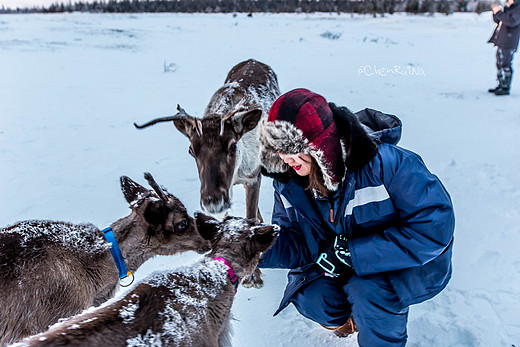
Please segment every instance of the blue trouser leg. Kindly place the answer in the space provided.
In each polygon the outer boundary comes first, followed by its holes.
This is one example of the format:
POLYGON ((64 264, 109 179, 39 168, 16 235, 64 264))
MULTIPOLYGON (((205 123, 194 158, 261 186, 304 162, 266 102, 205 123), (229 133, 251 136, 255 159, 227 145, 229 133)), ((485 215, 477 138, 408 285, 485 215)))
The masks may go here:
POLYGON ((353 276, 345 287, 349 302, 351 303, 354 320, 359 330, 358 341, 360 346, 368 346, 372 347, 385 346, 405 346, 407 339, 407 333, 408 307, 403 305, 398 298, 387 278, 383 275, 373 275, 363 277, 353 276))
POLYGON ((329 327, 338 327, 346 323, 352 313, 355 322, 359 330, 358 342, 361 347, 396 346, 405 346, 407 338, 406 328, 408 316, 408 307, 401 304, 385 275, 376 275, 366 276, 362 278, 354 275, 346 285, 334 279, 322 276, 301 289, 292 297, 291 301, 302 315, 322 325, 329 327))

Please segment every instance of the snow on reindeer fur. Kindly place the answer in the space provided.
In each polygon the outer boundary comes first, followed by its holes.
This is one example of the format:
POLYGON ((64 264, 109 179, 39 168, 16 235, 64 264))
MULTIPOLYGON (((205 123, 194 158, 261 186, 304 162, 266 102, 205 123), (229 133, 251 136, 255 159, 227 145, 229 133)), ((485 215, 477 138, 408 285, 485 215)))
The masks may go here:
MULTIPOLYGON (((138 303, 129 302, 128 305, 124 306, 120 309, 119 316, 123 319, 123 323, 127 324, 131 322, 134 318, 134 316, 136 311, 139 307, 139 303, 137 302, 138 303)), ((132 299, 136 298, 138 301, 137 295, 132 295, 131 297, 132 299)))
POLYGON ((17 234, 19 237, 20 246, 25 247, 38 238, 44 238, 53 242, 53 243, 60 244, 68 248, 85 250, 83 249, 89 249, 93 252, 103 251, 109 248, 110 244, 106 243, 98 228, 91 224, 74 224, 66 222, 60 222, 44 220, 30 220, 17 223, 17 224, 0 229, 0 234, 17 234))
POLYGON ((212 104, 208 105, 208 110, 216 114, 220 115, 224 115, 230 111, 230 106, 234 104, 232 103, 233 97, 236 93, 236 89, 240 89, 240 84, 235 81, 233 82, 227 83, 221 87, 223 97, 214 99, 212 104))
MULTIPOLYGON (((243 234, 246 228, 250 230, 248 237, 251 237, 255 235, 255 230, 267 226, 264 224, 249 226, 248 220, 241 218, 228 218, 221 223, 218 227, 220 231, 223 238, 233 241, 238 241, 239 236, 243 234)), ((279 231, 280 229, 278 225, 271 225, 274 227, 275 231, 279 231)))
POLYGON ((237 241, 239 236, 243 234, 243 230, 249 226, 247 220, 240 218, 230 218, 224 221, 223 221, 219 228, 221 232, 222 237, 228 239, 232 241, 237 241))
MULTIPOLYGON (((261 107, 266 114, 269 110, 271 106, 276 99, 276 93, 272 92, 278 90, 278 85, 273 85, 273 81, 277 81, 273 71, 269 71, 266 85, 257 85, 248 87, 247 90, 246 97, 252 99, 252 104, 261 107)), ((224 115, 229 112, 233 103, 233 97, 237 94, 236 90, 241 88, 240 82, 242 82, 242 80, 235 81, 224 84, 221 88, 222 94, 222 98, 214 99, 212 103, 208 105, 208 110, 219 115, 224 115)), ((247 104, 248 100, 241 100, 241 104, 247 104)), ((254 60, 251 64, 257 64, 254 60)))
MULTIPOLYGON (((222 292, 227 280, 227 267, 222 262, 206 259, 190 266, 176 268, 174 272, 168 271, 154 272, 142 282, 154 287, 166 287, 173 295, 174 300, 168 299, 163 310, 159 314, 164 320, 162 333, 154 333, 150 328, 144 335, 140 334, 127 340, 128 346, 140 346, 144 345, 155 346, 160 346, 161 340, 173 346, 188 345, 192 342, 188 332, 198 329, 201 322, 207 320, 208 304, 222 292)), ((120 315, 126 322, 130 322, 139 306, 139 302, 126 305, 120 315)))
POLYGON ((269 109, 276 99, 276 95, 273 94, 273 90, 277 90, 278 87, 272 85, 272 81, 277 79, 273 72, 271 71, 267 80, 267 85, 262 85, 256 88, 252 86, 247 89, 249 95, 251 95, 256 104, 260 106, 263 109, 267 116, 269 109))

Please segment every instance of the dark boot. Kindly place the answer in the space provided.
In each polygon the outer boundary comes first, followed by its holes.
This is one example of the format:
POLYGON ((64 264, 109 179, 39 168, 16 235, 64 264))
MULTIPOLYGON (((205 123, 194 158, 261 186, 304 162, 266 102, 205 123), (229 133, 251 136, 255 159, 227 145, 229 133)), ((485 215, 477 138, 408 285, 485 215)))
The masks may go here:
POLYGON ((499 96, 502 95, 509 95, 510 93, 510 92, 509 88, 499 88, 495 91, 495 95, 499 96))
POLYGON ((495 91, 495 95, 499 96, 504 95, 509 95, 510 93, 509 89, 501 88, 500 88, 495 91))
POLYGON ((510 93, 510 87, 512 79, 512 72, 504 72, 501 76, 500 81, 499 79, 500 84, 498 89, 495 90, 495 95, 509 95, 510 93))
POLYGON ((497 89, 498 90, 500 87, 501 86, 496 86, 498 87, 488 89, 488 92, 493 93, 495 93, 497 89))

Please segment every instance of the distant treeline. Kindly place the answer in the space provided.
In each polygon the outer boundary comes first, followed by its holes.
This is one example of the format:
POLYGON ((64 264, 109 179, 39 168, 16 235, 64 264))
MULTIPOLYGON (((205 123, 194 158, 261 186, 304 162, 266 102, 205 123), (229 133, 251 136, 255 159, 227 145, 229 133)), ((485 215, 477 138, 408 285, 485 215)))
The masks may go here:
POLYGON ((51 13, 74 12, 122 13, 163 12, 198 13, 255 13, 259 12, 282 13, 306 13, 319 12, 340 13, 381 14, 399 12, 406 12, 416 14, 434 13, 436 12, 448 14, 455 12, 481 12, 490 10, 492 1, 484 0, 480 1, 476 0, 118 0, 89 2, 58 2, 47 7, 20 8, 14 9, 2 7, 0 13, 51 13))

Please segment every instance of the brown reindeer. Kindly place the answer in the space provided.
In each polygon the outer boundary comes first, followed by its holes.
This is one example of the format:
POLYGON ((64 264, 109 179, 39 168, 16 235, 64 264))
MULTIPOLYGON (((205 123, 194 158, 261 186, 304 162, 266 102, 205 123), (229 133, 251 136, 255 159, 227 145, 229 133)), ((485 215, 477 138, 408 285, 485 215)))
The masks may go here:
MULTIPOLYGON (((74 224, 63 222, 33 220, 21 222, 0 230, 0 346, 42 331, 63 317, 70 317, 93 305, 99 305, 113 296, 118 284, 118 271, 110 251, 110 245, 104 240, 103 233, 92 224, 74 224)), ((198 233, 194 219, 189 216, 184 206, 177 198, 161 189, 149 174, 144 174, 154 190, 148 190, 125 176, 121 177, 121 189, 132 210, 130 215, 115 222, 111 226, 129 271, 134 271, 145 261, 156 255, 167 255, 190 250, 207 253, 211 244, 198 233)))
POLYGON ((179 105, 177 115, 155 119, 140 126, 133 124, 140 129, 161 122, 172 121, 177 129, 191 141, 189 152, 195 159, 198 168, 201 185, 201 195, 200 202, 203 210, 214 215, 224 214, 231 206, 232 185, 243 184, 246 192, 246 217, 262 220, 258 207, 260 180, 259 145, 255 129, 262 115, 266 116, 272 104, 280 94, 276 74, 269 66, 255 60, 251 59, 235 65, 228 74, 223 86, 216 91, 206 108, 202 119, 189 116, 179 105))
POLYGON ((173 271, 156 272, 145 279, 121 299, 112 301, 51 327, 48 331, 22 341, 14 346, 114 346, 183 346, 212 347, 229 345, 229 329, 230 312, 238 282, 238 278, 252 272, 258 264, 260 254, 268 249, 274 242, 278 233, 277 226, 265 226, 240 218, 227 217, 222 223, 210 217, 200 214, 196 217, 199 232, 212 240, 212 252, 200 262, 193 265, 173 271))

